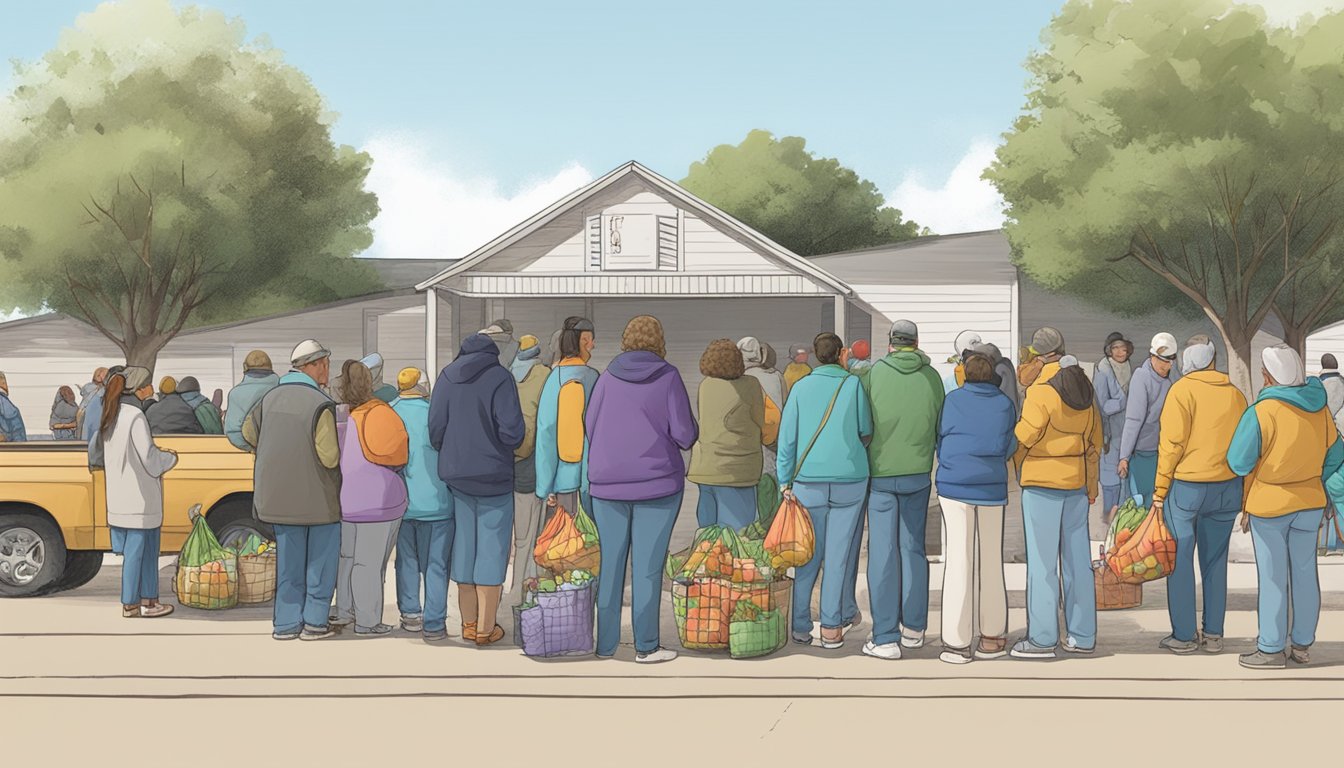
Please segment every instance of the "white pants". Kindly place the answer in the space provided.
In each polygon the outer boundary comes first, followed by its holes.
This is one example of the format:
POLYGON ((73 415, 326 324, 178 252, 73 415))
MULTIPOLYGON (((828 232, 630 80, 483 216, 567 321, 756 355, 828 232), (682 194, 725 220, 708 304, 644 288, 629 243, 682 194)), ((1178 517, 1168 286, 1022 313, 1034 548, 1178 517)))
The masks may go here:
POLYGON ((940 497, 945 543, 941 622, 942 643, 949 648, 966 649, 973 645, 973 606, 978 601, 979 632, 985 637, 1004 637, 1007 632, 1007 599, 1003 568, 1003 534, 1004 508, 973 505, 940 497), (974 579, 976 583, 974 594, 970 586, 974 579))

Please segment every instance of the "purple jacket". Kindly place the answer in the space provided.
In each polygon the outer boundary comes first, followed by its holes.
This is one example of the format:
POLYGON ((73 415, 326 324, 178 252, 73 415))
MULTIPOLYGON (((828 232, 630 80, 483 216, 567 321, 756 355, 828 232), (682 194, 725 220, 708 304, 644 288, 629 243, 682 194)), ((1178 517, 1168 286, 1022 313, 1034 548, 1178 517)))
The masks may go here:
POLYGON ((408 492, 404 479, 393 469, 370 462, 366 457, 360 443, 357 424, 349 417, 348 406, 341 405, 338 410, 338 439, 340 446, 340 466, 342 478, 340 500, 343 521, 352 523, 389 522, 402 518, 408 506, 408 492))
POLYGON ((588 478, 592 497, 613 501, 642 501, 666 497, 683 490, 686 472, 682 452, 690 449, 699 436, 685 384, 676 368, 652 352, 636 351, 622 353, 613 360, 598 380, 586 412, 585 423, 589 441, 588 478))

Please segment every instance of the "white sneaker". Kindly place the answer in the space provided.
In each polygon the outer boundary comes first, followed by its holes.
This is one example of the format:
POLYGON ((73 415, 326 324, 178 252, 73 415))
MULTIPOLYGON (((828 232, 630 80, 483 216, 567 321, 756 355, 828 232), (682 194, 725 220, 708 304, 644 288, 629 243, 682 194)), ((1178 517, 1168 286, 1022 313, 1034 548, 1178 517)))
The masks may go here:
POLYGON ((650 664, 668 662, 677 658, 679 654, 674 650, 661 647, 652 652, 644 654, 637 654, 635 659, 637 663, 641 663, 650 664))
POLYGON ((902 626, 900 644, 907 649, 915 650, 923 647, 925 643, 925 633, 909 630, 902 626))
POLYGON ((901 643, 889 643, 878 645, 870 638, 864 645, 862 649, 863 654, 875 658, 885 660, 898 660, 902 658, 901 643))
POLYGON ((960 652, 952 650, 946 650, 942 652, 939 657, 940 660, 947 663, 960 665, 972 662, 973 657, 969 649, 964 652, 960 652))

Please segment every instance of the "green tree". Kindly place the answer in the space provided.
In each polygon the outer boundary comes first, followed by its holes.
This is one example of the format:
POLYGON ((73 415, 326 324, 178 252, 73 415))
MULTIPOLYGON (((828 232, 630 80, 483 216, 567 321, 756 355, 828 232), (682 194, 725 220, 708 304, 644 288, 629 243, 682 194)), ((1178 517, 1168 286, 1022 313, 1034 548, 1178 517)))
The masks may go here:
POLYGON ((925 234, 914 222, 902 219, 901 211, 886 206, 874 183, 861 178, 834 158, 819 158, 805 149, 805 140, 796 136, 777 139, 764 130, 752 130, 740 145, 721 145, 711 150, 704 160, 693 163, 680 185, 800 255, 809 256, 897 242, 925 234))
POLYGON ((379 287, 375 273, 348 257, 370 245, 377 200, 364 186, 371 158, 330 139, 330 117, 312 83, 268 45, 247 41, 241 21, 191 6, 175 9, 168 0, 132 0, 102 5, 62 32, 57 46, 37 62, 16 65, 15 88, 0 105, 0 306, 34 310, 44 306, 86 320, 122 349, 128 362, 153 368, 160 349, 185 327, 333 300, 379 287))
POLYGON ((1344 154, 1344 82, 1337 53, 1344 41, 1344 16, 1332 15, 1294 29, 1272 27, 1258 7, 1232 4, 1226 0, 1070 0, 1044 33, 1045 48, 1028 59, 1031 80, 1026 106, 986 174, 1009 203, 1007 231, 1019 266, 1041 283, 1132 314, 1157 305, 1200 311, 1215 324, 1229 352, 1229 372, 1240 388, 1250 391, 1250 343, 1266 317, 1277 309, 1301 330, 1290 338, 1300 349, 1307 333, 1332 317, 1330 290, 1338 290, 1342 251, 1337 225, 1344 198, 1339 160, 1344 154))

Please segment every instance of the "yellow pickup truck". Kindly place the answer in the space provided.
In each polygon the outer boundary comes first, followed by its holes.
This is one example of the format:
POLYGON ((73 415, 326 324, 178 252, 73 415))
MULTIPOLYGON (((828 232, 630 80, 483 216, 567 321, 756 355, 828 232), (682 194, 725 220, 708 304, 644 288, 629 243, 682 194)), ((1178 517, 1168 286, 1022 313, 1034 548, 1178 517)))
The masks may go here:
MULTIPOLYGON (((88 582, 98 573, 105 553, 111 551, 103 472, 88 468, 86 446, 83 442, 34 441, 22 443, 0 443, 0 597, 36 596, 74 588, 88 582)), ((253 456, 235 448, 222 436, 156 436, 158 446, 178 452, 179 463, 163 477, 165 498, 162 553, 178 553, 191 527, 187 510, 200 503, 213 530, 226 543, 254 532, 273 539, 270 527, 252 518, 253 456)))

